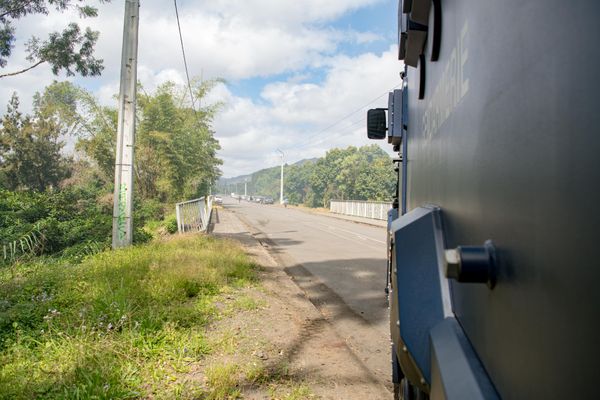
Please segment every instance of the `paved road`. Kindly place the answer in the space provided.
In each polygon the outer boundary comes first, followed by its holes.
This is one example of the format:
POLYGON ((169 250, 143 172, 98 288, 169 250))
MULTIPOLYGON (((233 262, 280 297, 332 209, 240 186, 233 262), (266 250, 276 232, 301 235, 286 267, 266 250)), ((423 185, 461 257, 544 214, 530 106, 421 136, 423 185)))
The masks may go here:
POLYGON ((339 332, 356 352, 358 357, 383 381, 389 384, 389 325, 387 302, 384 291, 386 267, 386 256, 385 251, 386 235, 385 228, 357 223, 289 208, 238 201, 231 198, 224 198, 224 208, 233 212, 260 234, 262 238, 290 274, 307 293, 313 302, 332 321, 339 332))

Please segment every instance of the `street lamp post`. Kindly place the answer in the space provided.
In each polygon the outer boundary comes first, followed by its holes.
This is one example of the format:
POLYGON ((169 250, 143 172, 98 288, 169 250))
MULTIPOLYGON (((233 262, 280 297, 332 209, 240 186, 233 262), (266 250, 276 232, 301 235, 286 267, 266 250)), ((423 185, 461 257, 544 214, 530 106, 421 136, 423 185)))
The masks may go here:
POLYGON ((284 177, 284 152, 279 149, 276 150, 281 154, 281 166, 280 185, 280 204, 283 204, 284 200, 283 201, 284 195, 283 197, 284 177))

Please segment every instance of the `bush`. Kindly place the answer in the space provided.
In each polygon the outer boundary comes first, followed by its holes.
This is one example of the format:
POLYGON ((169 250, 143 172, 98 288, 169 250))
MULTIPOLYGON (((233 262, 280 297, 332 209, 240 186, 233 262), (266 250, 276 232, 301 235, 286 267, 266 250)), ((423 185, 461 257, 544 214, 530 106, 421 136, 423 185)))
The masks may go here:
POLYGON ((153 235, 142 228, 135 228, 133 234, 133 243, 136 244, 140 244, 147 243, 153 239, 153 235))
MULTIPOLYGON (((32 255, 62 255, 73 261, 79 261, 86 256, 110 247, 112 232, 112 210, 103 199, 107 194, 101 187, 87 186, 70 186, 60 190, 44 192, 15 192, 0 189, 0 264, 13 262, 17 259, 21 260, 32 255), (3 248, 7 249, 7 256, 4 257, 3 248)), ((174 216, 161 223, 164 216, 164 205, 153 199, 138 202, 134 211, 134 222, 133 243, 140 244, 152 240, 153 235, 142 228, 148 221, 156 221, 170 233, 177 233, 177 224, 174 216)))
POLYGON ((157 200, 153 199, 146 199, 148 200, 134 201, 134 219, 137 225, 142 226, 146 224, 146 222, 153 221, 161 221, 164 217, 164 205, 157 200))
MULTIPOLYGON (((24 237, 34 232, 39 234, 43 242, 39 254, 57 254, 73 246, 88 246, 93 243, 95 247, 101 249, 109 246, 112 228, 112 216, 98 205, 97 198, 99 193, 95 190, 70 187, 60 191, 42 192, 15 192, 0 190, 0 246, 5 246, 11 243, 19 242, 19 246, 24 237)), ((78 253, 76 249, 70 253, 78 253)), ((28 246, 23 246, 24 251, 28 246)))
POLYGON ((169 216, 165 221, 164 225, 168 233, 173 234, 178 232, 178 226, 176 216, 169 216))

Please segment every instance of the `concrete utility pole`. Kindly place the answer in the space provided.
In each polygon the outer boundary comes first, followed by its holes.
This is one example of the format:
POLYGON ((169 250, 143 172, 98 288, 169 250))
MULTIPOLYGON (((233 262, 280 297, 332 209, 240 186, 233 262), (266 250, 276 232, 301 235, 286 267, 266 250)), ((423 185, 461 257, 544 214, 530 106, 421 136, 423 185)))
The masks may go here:
POLYGON ((115 171, 112 248, 114 249, 131 245, 132 241, 133 225, 132 215, 133 207, 133 175, 135 131, 136 94, 137 76, 138 31, 139 25, 139 0, 125 0, 125 6, 120 85, 118 123, 115 171))
POLYGON ((244 196, 247 196, 247 178, 244 182, 244 196))
POLYGON ((283 199, 284 175, 284 153, 279 149, 276 150, 281 154, 281 167, 280 186, 280 204, 283 204, 283 199))

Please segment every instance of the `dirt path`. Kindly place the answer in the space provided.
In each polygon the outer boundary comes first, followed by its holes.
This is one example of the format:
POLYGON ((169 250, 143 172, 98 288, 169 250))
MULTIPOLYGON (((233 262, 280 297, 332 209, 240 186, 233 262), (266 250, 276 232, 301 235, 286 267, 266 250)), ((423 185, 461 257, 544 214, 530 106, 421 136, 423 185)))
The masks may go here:
MULTIPOLYGON (((302 399, 306 398, 335 399, 391 399, 392 395, 353 352, 348 345, 334 330, 329 322, 307 298, 305 294, 273 259, 268 252, 233 213, 219 209, 214 217, 215 221, 214 235, 233 239, 239 242, 263 269, 260 274, 260 287, 248 289, 247 296, 261 306, 250 311, 238 314, 233 318, 225 318, 214 327, 221 332, 235 332, 235 343, 230 350, 212 356, 221 359, 223 363, 234 361, 238 366, 247 364, 256 366, 256 374, 246 374, 246 381, 239 384, 244 399, 302 399)), ((213 365, 218 359, 208 360, 213 365)))

